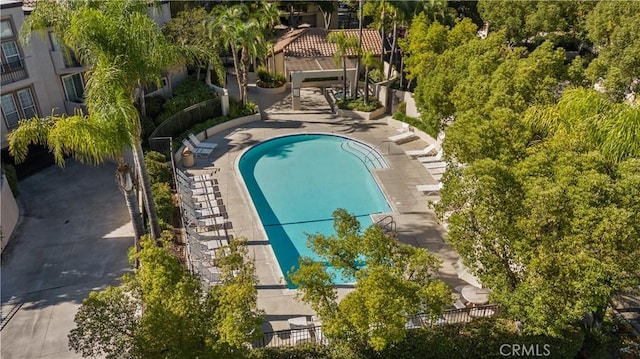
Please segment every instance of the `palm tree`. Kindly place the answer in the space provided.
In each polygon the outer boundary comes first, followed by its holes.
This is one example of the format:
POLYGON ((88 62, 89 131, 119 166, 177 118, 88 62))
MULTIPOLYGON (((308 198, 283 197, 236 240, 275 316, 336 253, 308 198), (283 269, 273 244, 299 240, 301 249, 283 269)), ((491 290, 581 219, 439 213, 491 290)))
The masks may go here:
POLYGON ((276 71, 275 66, 275 55, 273 52, 275 44, 271 39, 275 25, 280 24, 280 10, 277 3, 272 3, 264 1, 258 3, 256 11, 253 14, 263 29, 264 33, 261 39, 262 43, 259 49, 264 55, 264 64, 266 67, 268 62, 267 59, 270 54, 271 55, 273 64, 272 75, 275 75, 276 71))
POLYGON ((151 192, 151 188, 142 150, 140 116, 134 105, 135 100, 140 99, 140 108, 144 109, 144 86, 151 83, 161 84, 161 71, 169 66, 178 62, 178 48, 169 42, 162 34, 156 23, 148 15, 148 3, 134 0, 107 2, 38 2, 36 8, 24 23, 21 32, 22 39, 27 41, 32 30, 45 33, 50 27, 60 39, 75 52, 81 62, 87 67, 86 104, 89 112, 126 114, 129 118, 123 119, 119 116, 111 121, 128 121, 126 128, 131 140, 129 141, 134 157, 134 162, 141 186, 145 208, 149 218, 151 235, 155 240, 160 238, 159 224, 151 192), (129 101, 111 102, 113 91, 128 95, 129 101))
POLYGON ((353 36, 348 36, 343 30, 330 32, 327 38, 327 42, 336 44, 336 50, 334 56, 334 60, 337 64, 342 62, 343 74, 343 86, 342 101, 346 101, 347 88, 346 60, 348 56, 352 52, 357 49, 358 42, 358 38, 353 36))
POLYGON ((362 64, 365 69, 364 84, 364 96, 363 100, 365 105, 367 105, 369 100, 369 73, 370 69, 376 67, 380 64, 378 60, 371 51, 365 51, 362 57, 362 64))
POLYGON ((137 195, 133 188, 130 167, 123 161, 123 149, 129 145, 130 137, 127 130, 121 126, 123 124, 94 117, 88 117, 78 112, 72 116, 53 116, 45 118, 35 118, 21 121, 19 127, 8 134, 9 151, 18 163, 24 161, 28 154, 28 149, 31 144, 46 145, 54 155, 55 161, 59 166, 64 167, 65 163, 65 155, 70 154, 77 160, 94 164, 102 164, 108 159, 115 159, 118 163, 116 174, 116 179, 125 198, 127 208, 133 224, 135 247, 139 249, 139 241, 144 232, 143 222, 138 206, 137 195))
POLYGON ((232 6, 227 8, 221 7, 214 9, 212 20, 209 25, 212 36, 217 36, 221 38, 224 43, 228 44, 229 48, 232 52, 241 102, 246 105, 248 98, 248 80, 247 76, 248 70, 249 60, 259 55, 262 51, 260 50, 263 43, 263 38, 262 25, 256 16, 252 15, 248 7, 241 4, 232 6))

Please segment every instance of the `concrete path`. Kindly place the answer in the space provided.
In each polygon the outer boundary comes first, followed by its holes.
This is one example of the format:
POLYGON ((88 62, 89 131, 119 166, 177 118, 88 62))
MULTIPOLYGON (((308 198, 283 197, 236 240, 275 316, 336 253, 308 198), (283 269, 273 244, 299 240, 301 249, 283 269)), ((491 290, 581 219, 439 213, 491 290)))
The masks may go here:
POLYGON ((24 180, 19 183, 22 220, 9 245, 2 255, 1 275, 2 321, 0 336, 0 357, 4 359, 66 358, 80 358, 78 354, 69 350, 67 336, 70 330, 75 327, 73 320, 79 306, 90 291, 102 289, 109 284, 117 284, 120 278, 129 268, 126 256, 127 250, 133 243, 133 231, 123 198, 115 182, 115 165, 111 164, 96 167, 79 164, 69 159, 65 169, 53 166, 24 180))

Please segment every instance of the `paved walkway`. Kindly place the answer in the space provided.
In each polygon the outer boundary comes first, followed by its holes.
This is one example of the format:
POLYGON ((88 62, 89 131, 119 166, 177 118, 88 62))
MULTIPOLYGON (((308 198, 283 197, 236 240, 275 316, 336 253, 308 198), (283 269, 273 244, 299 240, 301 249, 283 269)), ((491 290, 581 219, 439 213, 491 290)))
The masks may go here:
POLYGON ((75 326, 73 320, 79 306, 90 291, 102 289, 107 285, 119 283, 119 278, 130 268, 127 261, 127 250, 133 243, 132 226, 121 194, 115 182, 115 165, 111 164, 98 167, 86 166, 69 159, 65 169, 53 166, 19 182, 22 220, 8 246, 2 254, 2 281, 1 285, 2 307, 2 329, 0 333, 1 347, 0 355, 3 359, 66 358, 81 358, 68 349, 67 333, 75 326))
MULTIPOLYGON (((264 327, 264 331, 288 329, 287 318, 315 314, 308 306, 294 299, 295 292, 286 288, 283 276, 237 168, 238 157, 249 147, 275 136, 306 132, 334 133, 354 138, 375 147, 385 158, 391 168, 382 170, 375 170, 374 174, 393 209, 393 217, 396 222, 399 241, 425 248, 444 260, 440 276, 453 287, 465 283, 458 279, 452 265, 459 257, 443 240, 443 229, 437 222, 435 215, 428 205, 429 198, 415 190, 415 185, 435 183, 428 172, 418 161, 409 159, 403 151, 427 146, 423 141, 414 141, 400 146, 388 141, 387 137, 398 133, 396 129, 388 126, 385 119, 366 121, 335 117, 330 113, 328 104, 319 89, 302 89, 302 111, 292 111, 290 105, 290 92, 283 94, 264 111, 268 119, 227 130, 210 137, 207 141, 218 143, 218 148, 208 159, 198 158, 195 166, 189 170, 194 173, 212 166, 220 169, 217 176, 223 201, 232 225, 230 232, 237 237, 246 237, 250 244, 250 252, 255 261, 260 284, 259 289, 258 306, 267 312, 267 322, 264 327)), ((350 289, 340 289, 338 294, 343 295, 350 289)), ((253 99, 256 93, 252 87, 250 94, 253 99)), ((257 96, 256 102, 266 100, 257 96)))

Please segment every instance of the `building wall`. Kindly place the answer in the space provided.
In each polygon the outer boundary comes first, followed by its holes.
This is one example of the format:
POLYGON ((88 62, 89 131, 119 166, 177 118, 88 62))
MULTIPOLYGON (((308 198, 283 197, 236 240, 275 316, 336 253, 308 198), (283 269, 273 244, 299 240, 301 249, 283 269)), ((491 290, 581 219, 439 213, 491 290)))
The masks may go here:
MULTIPOLYGON (((36 110, 38 116, 58 115, 69 113, 63 85, 62 76, 76 75, 81 76, 83 68, 65 66, 63 51, 54 48, 54 43, 48 35, 32 34, 27 45, 18 43, 19 50, 27 73, 27 77, 18 81, 4 83, 4 77, 0 94, 5 95, 30 87, 36 110)), ((2 5, 2 20, 11 19, 16 37, 25 19, 25 12, 19 2, 2 5)), ((1 140, 1 147, 5 148, 8 144, 5 136, 10 130, 3 112, 1 124, 2 135, 1 140)), ((24 118, 22 113, 20 118, 24 118)))
MULTIPOLYGON (((59 45, 51 35, 32 34, 27 45, 18 44, 20 51, 28 76, 24 79, 9 83, 2 83, 1 94, 4 95, 27 88, 31 89, 32 96, 39 116, 71 114, 78 110, 87 111, 83 102, 67 98, 63 81, 64 77, 75 76, 77 86, 81 86, 83 92, 85 82, 84 73, 85 69, 66 57, 60 43, 59 45)), ((32 9, 23 7, 20 1, 12 3, 2 3, 1 20, 11 19, 16 37, 25 18, 32 9)), ((186 68, 182 65, 167 70, 167 85, 157 91, 164 96, 170 96, 173 88, 178 82, 186 78, 186 68)), ((158 7, 149 8, 150 15, 160 26, 170 21, 169 2, 165 1, 158 7)), ((6 148, 8 144, 6 136, 11 131, 2 113, 0 141, 1 148, 6 148)))
POLYGON ((0 180, 1 198, 0 209, 1 217, 0 215, 1 223, 1 236, 0 251, 4 250, 5 247, 11 237, 19 218, 19 208, 6 178, 3 174, 0 180))

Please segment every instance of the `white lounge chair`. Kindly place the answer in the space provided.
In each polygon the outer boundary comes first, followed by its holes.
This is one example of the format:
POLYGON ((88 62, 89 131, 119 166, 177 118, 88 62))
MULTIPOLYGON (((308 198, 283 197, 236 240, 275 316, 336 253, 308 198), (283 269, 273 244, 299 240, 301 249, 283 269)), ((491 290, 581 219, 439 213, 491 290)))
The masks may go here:
POLYGON ((440 161, 443 157, 443 150, 441 147, 436 154, 437 155, 431 156, 419 157, 418 160, 423 163, 434 162, 440 161))
POLYGON ((178 182, 178 187, 177 189, 179 193, 188 195, 194 197, 194 196, 207 195, 214 195, 220 192, 215 188, 211 187, 193 188, 188 187, 183 183, 178 182))
MULTIPOLYGON (((200 228, 213 227, 219 227, 224 226, 229 222, 221 216, 205 218, 196 218, 193 214, 188 211, 184 213, 186 218, 187 225, 194 227, 200 228)), ((198 232, 202 231, 196 230, 198 232)))
POLYGON ((187 147, 193 153, 198 156, 203 157, 208 157, 213 151, 213 149, 201 147, 196 147, 190 142, 186 139, 182 140, 183 145, 187 147))
POLYGON ((438 142, 430 144, 423 149, 421 150, 413 150, 405 151, 405 154, 410 157, 416 157, 425 156, 427 155, 438 148, 439 146, 438 142))
POLYGON ((440 168, 447 167, 448 164, 449 163, 440 161, 441 162, 432 162, 424 163, 423 166, 427 169, 440 168))
POLYGON ((192 133, 189 133, 188 136, 190 140, 195 146, 197 148, 208 148, 213 150, 213 149, 217 148, 218 144, 214 143, 200 142, 196 136, 192 133))
POLYGON ((388 137, 389 140, 397 144, 408 142, 414 140, 418 138, 418 136, 412 132, 405 132, 400 134, 388 137))
POLYGON ((441 175, 445 173, 447 168, 446 167, 429 168, 427 169, 432 176, 435 175, 441 175))
POLYGON ((216 179, 212 174, 216 172, 200 174, 190 174, 181 170, 178 168, 176 168, 176 174, 186 180, 193 182, 211 181, 215 184, 217 184, 217 180, 216 179))
POLYGON ((439 192, 442 188, 443 187, 442 182, 432 185, 416 185, 416 189, 420 192, 430 193, 433 192, 439 192))
POLYGON ((401 130, 400 128, 401 133, 400 134, 388 137, 389 140, 397 144, 411 141, 418 138, 418 136, 414 133, 413 132, 411 128, 407 123, 403 123, 401 130))

